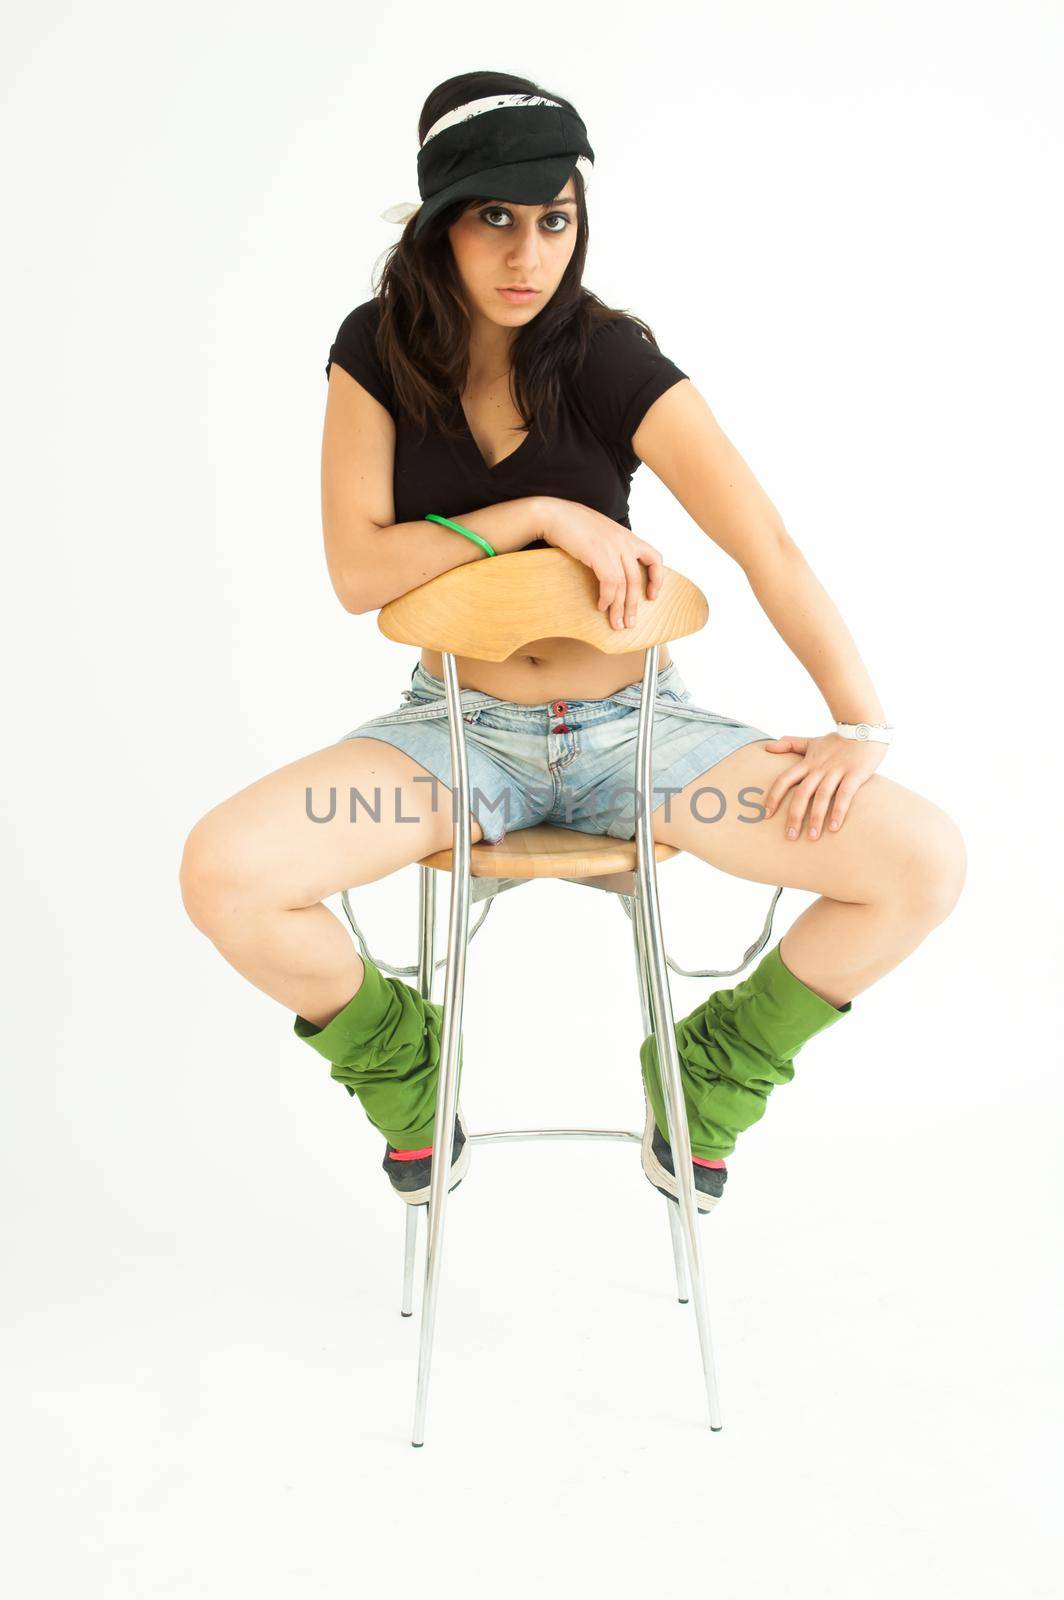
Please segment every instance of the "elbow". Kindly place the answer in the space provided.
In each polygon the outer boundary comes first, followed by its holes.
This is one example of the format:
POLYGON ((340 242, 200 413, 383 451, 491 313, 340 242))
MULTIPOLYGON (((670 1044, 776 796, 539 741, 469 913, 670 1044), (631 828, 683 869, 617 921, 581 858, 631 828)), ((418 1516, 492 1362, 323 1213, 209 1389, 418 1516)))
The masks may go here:
POLYGON ((345 611, 355 615, 362 615, 377 608, 360 588, 343 587, 337 590, 338 596, 345 611))
POLYGON ((774 570, 782 563, 804 562, 804 557, 799 547, 783 525, 774 523, 753 545, 742 564, 747 575, 752 581, 761 573, 774 570))
POLYGON ((372 609, 364 586, 342 574, 330 573, 334 593, 345 611, 357 615, 372 609))
POLYGON ((375 608, 374 601, 363 573, 344 566, 340 566, 330 563, 329 567, 331 583, 335 594, 346 612, 357 615, 362 614, 375 608))
POLYGON ((353 531, 350 523, 328 515, 323 518, 324 545, 327 569, 333 590, 344 610, 351 614, 361 614, 378 608, 380 602, 375 593, 376 548, 371 545, 365 524, 353 531))

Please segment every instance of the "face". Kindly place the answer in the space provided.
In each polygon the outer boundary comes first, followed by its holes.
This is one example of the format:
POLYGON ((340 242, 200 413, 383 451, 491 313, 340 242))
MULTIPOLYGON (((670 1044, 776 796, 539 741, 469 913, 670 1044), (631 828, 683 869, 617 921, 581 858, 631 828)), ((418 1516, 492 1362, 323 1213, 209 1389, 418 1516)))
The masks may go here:
POLYGON ((456 266, 472 312, 503 328, 518 328, 534 318, 554 294, 576 246, 578 217, 574 178, 570 177, 558 196, 548 205, 523 205, 508 201, 477 201, 468 208, 448 230, 456 266), (499 291, 509 286, 530 286, 536 293, 511 298, 499 291))

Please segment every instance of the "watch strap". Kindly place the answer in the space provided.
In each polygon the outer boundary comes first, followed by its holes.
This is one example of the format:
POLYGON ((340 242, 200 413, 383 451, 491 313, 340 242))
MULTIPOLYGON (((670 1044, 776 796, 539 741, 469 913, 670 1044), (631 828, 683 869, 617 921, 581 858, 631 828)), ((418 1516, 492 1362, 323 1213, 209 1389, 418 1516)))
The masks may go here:
POLYGON ((892 725, 870 724, 866 722, 860 722, 855 724, 836 721, 836 730, 841 736, 861 742, 880 742, 890 745, 893 741, 894 729, 892 725))

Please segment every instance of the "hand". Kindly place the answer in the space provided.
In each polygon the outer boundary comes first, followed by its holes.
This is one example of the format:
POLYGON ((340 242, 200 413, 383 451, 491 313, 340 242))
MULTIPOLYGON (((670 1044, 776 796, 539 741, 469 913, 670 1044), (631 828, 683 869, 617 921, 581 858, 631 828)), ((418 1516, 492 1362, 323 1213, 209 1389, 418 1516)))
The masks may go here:
POLYGON ((836 832, 841 828, 853 796, 878 766, 889 746, 880 742, 859 742, 831 733, 823 736, 808 738, 790 736, 766 742, 765 749, 776 752, 794 751, 802 758, 782 772, 773 783, 762 803, 768 816, 772 815, 788 790, 795 789, 785 819, 785 837, 793 827, 795 840, 800 836, 803 819, 810 801, 808 836, 812 841, 822 833, 826 814, 831 806, 830 831, 836 832))
POLYGON ((661 553, 618 522, 578 502, 551 497, 542 535, 548 544, 566 551, 591 569, 599 579, 600 591, 597 610, 609 611, 611 624, 615 629, 635 624, 639 599, 642 593, 642 564, 648 568, 647 600, 655 600, 663 582, 663 563, 661 553))

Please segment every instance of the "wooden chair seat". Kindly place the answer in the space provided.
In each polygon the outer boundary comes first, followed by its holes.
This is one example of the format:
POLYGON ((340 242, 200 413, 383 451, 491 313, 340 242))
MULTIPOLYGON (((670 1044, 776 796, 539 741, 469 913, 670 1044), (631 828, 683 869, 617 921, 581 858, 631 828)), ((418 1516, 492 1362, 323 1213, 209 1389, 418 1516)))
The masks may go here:
MULTIPOLYGON (((495 845, 479 842, 472 845, 470 852, 470 876, 490 878, 585 878, 634 871, 636 866, 636 842, 545 824, 541 824, 507 834, 495 845)), ((421 867, 452 871, 453 849, 445 848, 427 856, 418 863, 421 867)), ((655 842, 655 859, 660 864, 683 852, 662 842, 655 842)))

